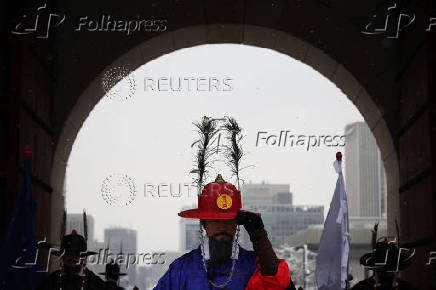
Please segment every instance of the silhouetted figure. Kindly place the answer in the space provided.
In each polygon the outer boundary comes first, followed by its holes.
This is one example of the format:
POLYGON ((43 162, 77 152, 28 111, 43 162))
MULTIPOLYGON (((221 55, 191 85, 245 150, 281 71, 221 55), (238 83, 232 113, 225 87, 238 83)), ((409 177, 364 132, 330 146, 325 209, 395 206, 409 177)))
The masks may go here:
POLYGON ((100 273, 98 274, 103 275, 105 275, 106 280, 104 286, 105 284, 105 290, 124 290, 124 288, 119 286, 119 282, 120 276, 123 276, 127 274, 125 273, 120 273, 120 268, 118 264, 114 262, 113 262, 106 264, 105 271, 106 272, 100 273))
POLYGON ((87 269, 85 264, 86 256, 95 254, 96 253, 87 251, 87 246, 84 237, 78 234, 73 230, 71 234, 64 236, 61 243, 60 251, 53 252, 53 255, 62 256, 62 265, 61 270, 57 270, 52 273, 41 286, 38 290, 53 290, 57 289, 68 290, 99 290, 103 289, 104 284, 102 280, 91 271, 87 269))
POLYGON ((351 290, 389 290, 393 289, 398 290, 404 290, 415 289, 412 285, 398 278, 399 271, 403 270, 409 266, 414 252, 406 249, 400 252, 394 241, 388 242, 386 238, 383 242, 377 242, 374 251, 366 254, 361 257, 360 262, 364 267, 374 271, 374 275, 358 283, 351 290))

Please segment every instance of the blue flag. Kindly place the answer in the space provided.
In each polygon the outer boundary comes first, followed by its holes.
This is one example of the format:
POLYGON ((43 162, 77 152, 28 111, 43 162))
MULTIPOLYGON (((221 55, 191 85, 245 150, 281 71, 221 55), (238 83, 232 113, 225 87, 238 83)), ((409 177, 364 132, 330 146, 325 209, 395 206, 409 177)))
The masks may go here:
POLYGON ((16 201, 15 206, 6 237, 0 249, 0 289, 14 290, 35 289, 44 278, 41 264, 36 259, 37 253, 36 242, 34 238, 34 217, 36 210, 36 204, 32 198, 30 168, 30 150, 26 150, 25 163, 25 176, 22 187, 16 201))

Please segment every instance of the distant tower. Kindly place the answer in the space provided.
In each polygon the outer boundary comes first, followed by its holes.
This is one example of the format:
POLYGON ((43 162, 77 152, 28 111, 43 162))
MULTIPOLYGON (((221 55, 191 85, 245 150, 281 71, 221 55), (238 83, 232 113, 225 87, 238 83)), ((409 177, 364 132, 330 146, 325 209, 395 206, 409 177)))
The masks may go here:
POLYGON ((385 216, 385 208, 386 184, 385 180, 384 167, 379 150, 374 137, 369 128, 365 122, 357 122, 346 125, 345 129, 346 138, 345 155, 345 178, 350 217, 381 217, 385 216))
MULTIPOLYGON (((280 246, 292 235, 301 230, 306 229, 309 225, 318 224, 322 224, 324 220, 324 211, 322 206, 297 206, 293 205, 293 195, 290 191, 290 184, 270 184, 263 182, 260 184, 251 183, 243 185, 241 191, 243 208, 247 210, 261 213, 264 224, 272 245, 275 249, 280 246)), ((240 243, 243 248, 251 250, 252 244, 246 231, 243 229, 240 234, 240 243)))
MULTIPOLYGON (((137 232, 134 230, 119 227, 117 228, 110 228, 104 230, 104 243, 109 246, 110 252, 116 255, 120 253, 122 247, 122 253, 125 258, 127 254, 132 253, 134 254, 137 253, 137 232)), ((129 285, 136 285, 136 264, 132 263, 134 264, 129 264, 128 269, 126 269, 126 265, 120 265, 122 271, 126 272, 128 275, 129 285)), ((122 286, 127 286, 126 284, 122 286)))
MULTIPOLYGON (((199 235, 199 220, 195 219, 183 218, 180 221, 180 249, 182 253, 195 249, 199 246, 200 242, 199 235)), ((183 207, 182 210, 190 209, 188 207, 183 207)), ((196 207, 195 203, 191 208, 196 207)))

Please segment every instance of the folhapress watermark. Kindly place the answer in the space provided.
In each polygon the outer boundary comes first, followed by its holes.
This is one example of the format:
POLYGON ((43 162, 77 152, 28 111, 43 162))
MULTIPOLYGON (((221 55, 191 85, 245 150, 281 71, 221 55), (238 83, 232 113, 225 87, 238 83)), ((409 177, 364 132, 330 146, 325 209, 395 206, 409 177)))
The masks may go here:
POLYGON ((34 34, 36 38, 48 39, 51 29, 59 26, 65 21, 66 15, 58 13, 52 9, 47 8, 47 4, 45 2, 43 5, 38 7, 35 14, 33 17, 26 13, 22 15, 21 21, 18 22, 11 31, 12 34, 21 35, 29 35, 34 34))
MULTIPOLYGON (((77 19, 77 23, 74 26, 76 32, 123 32, 127 37, 134 33, 149 32, 163 32, 167 30, 167 19, 158 19, 142 18, 139 14, 134 18, 127 19, 120 17, 115 17, 110 14, 102 14, 97 16, 82 16, 77 19)), ((11 33, 18 35, 33 35, 37 38, 48 39, 51 31, 65 22, 66 14, 55 11, 55 9, 48 7, 47 2, 36 8, 36 11, 23 14, 20 20, 12 28, 11 33)))
POLYGON ((107 249, 100 249, 96 255, 91 255, 86 257, 86 265, 104 265, 112 261, 120 265, 124 265, 125 268, 128 269, 130 265, 138 265, 142 264, 149 265, 161 265, 166 263, 165 257, 165 253, 161 252, 150 252, 126 253, 112 253, 107 249))
POLYGON ((431 251, 429 254, 428 260, 426 264, 428 266, 433 265, 431 264, 435 264, 436 266, 436 251, 431 251))
POLYGON ((224 92, 233 90, 233 78, 227 77, 222 78, 213 76, 198 76, 200 77, 189 76, 169 77, 168 76, 155 78, 151 77, 144 77, 144 91, 149 92, 189 92, 193 91, 204 92, 208 91, 211 92, 224 92))
POLYGON ((311 148, 319 147, 322 145, 328 147, 341 147, 345 146, 345 135, 320 135, 290 134, 291 131, 286 130, 282 130, 277 134, 271 134, 266 131, 258 131, 256 139, 256 147, 260 146, 291 147, 297 147, 306 148, 307 152, 311 148))
MULTIPOLYGON (((113 261, 128 268, 131 265, 145 264, 146 265, 161 265, 166 263, 165 252, 121 253, 112 253, 107 249, 99 249, 96 255, 82 256, 81 261, 86 260, 87 265, 95 265, 99 264, 104 265, 113 261)), ((12 269, 18 270, 29 269, 33 269, 37 272, 48 272, 49 263, 52 257, 52 252, 60 252, 59 248, 51 247, 48 250, 47 260, 45 264, 46 268, 41 271, 37 264, 41 261, 38 245, 35 249, 35 254, 33 257, 29 257, 26 250, 22 250, 18 256, 14 258, 14 263, 10 265, 12 269)), ((427 266, 436 265, 436 251, 430 251, 428 256, 422 262, 427 266)), ((409 256, 413 256, 415 250, 412 249, 400 248, 398 256, 399 257, 401 253, 414 252, 409 256)), ((376 262, 377 265, 385 265, 386 263, 385 259, 376 262)), ((47 242, 45 237, 43 241, 37 241, 37 245, 47 242)), ((62 252, 60 256, 56 255, 57 260, 61 259, 64 253, 62 252)), ((387 257, 389 250, 389 248, 385 256, 387 257)))
MULTIPOLYGON (((385 4, 379 7, 376 12, 372 15, 371 19, 364 27, 361 32, 368 35, 381 35, 387 38, 392 38, 397 39, 402 31, 406 28, 410 26, 415 22, 416 18, 415 14, 399 7, 396 2, 392 4, 385 4)), ((433 26, 436 26, 436 17, 428 17, 425 22, 425 27, 421 28, 428 32, 432 30, 433 26)))
MULTIPOLYGON (((130 265, 161 265, 166 263, 165 252, 147 252, 125 253, 115 253, 111 252, 107 249, 99 249, 95 255, 86 255, 86 252, 80 252, 78 264, 85 262, 88 265, 105 265, 109 263, 114 262, 128 269, 130 265)), ((29 261, 24 261, 22 256, 18 256, 14 261, 14 264, 10 265, 12 268, 17 270, 30 269, 34 268, 36 272, 48 272, 50 261, 54 255, 56 260, 61 260, 65 253, 65 251, 61 253, 59 248, 51 247, 50 248, 46 257, 45 269, 41 269, 38 265, 41 261, 41 256, 38 247, 35 250, 35 257, 30 257, 29 261), (53 251, 61 254, 52 255, 53 251)), ((46 238, 43 239, 45 240, 37 242, 38 245, 46 242, 46 238)))
POLYGON ((91 18, 87 16, 80 17, 75 31, 84 31, 95 32, 93 31, 104 32, 111 31, 124 32, 128 36, 134 32, 162 32, 167 30, 167 19, 140 19, 139 17, 132 19, 116 19, 109 14, 104 14, 96 18, 91 18))

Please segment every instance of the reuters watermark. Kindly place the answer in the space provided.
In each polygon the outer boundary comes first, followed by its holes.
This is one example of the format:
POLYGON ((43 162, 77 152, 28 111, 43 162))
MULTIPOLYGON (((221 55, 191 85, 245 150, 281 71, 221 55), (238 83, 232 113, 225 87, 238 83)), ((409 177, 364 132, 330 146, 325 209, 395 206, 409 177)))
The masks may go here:
POLYGON ((126 174, 114 173, 105 178, 102 183, 101 190, 101 195, 103 200, 108 204, 113 207, 124 207, 130 205, 136 198, 136 186, 135 181, 131 177, 126 174))
MULTIPOLYGON (((113 207, 126 207, 132 204, 136 200, 138 187, 137 184, 133 178, 126 174, 119 173, 115 173, 108 176, 103 180, 101 188, 101 197, 107 204, 113 207)), ((157 183, 151 182, 145 182, 143 185, 143 197, 148 199, 159 198, 173 198, 190 197, 195 196, 198 192, 198 184, 194 182, 161 182, 157 183)))
MULTIPOLYGON (((143 79, 143 91, 147 93, 170 92, 231 92, 234 88, 234 79, 231 77, 201 76, 197 77, 191 76, 179 76, 175 77, 169 76, 155 77, 145 76, 143 79)), ((135 95, 138 82, 133 72, 129 69, 123 66, 116 66, 110 68, 104 72, 101 82, 103 90, 108 98, 118 101, 126 100, 133 97, 135 95)))
POLYGON ((192 183, 144 183, 144 198, 168 198, 170 197, 177 198, 184 196, 185 197, 190 197, 196 195, 198 190, 198 184, 190 182, 192 183))
POLYGON ((191 76, 185 76, 173 77, 166 76, 162 77, 155 78, 151 77, 144 77, 144 91, 149 92, 189 92, 193 91, 202 92, 223 92, 232 91, 234 87, 233 84, 233 78, 227 77, 222 78, 213 76, 201 76, 197 77, 191 76))
POLYGON ((101 81, 102 87, 107 97, 113 100, 119 101, 128 99, 134 96, 136 91, 136 81, 132 71, 122 66, 115 66, 105 71, 101 81))
POLYGON ((319 148, 320 146, 333 147, 342 147, 346 145, 346 135, 319 135, 291 134, 291 131, 286 130, 282 130, 277 134, 272 134, 267 131, 258 131, 256 139, 256 147, 264 146, 273 147, 297 147, 304 148, 308 151, 313 148, 319 148))

